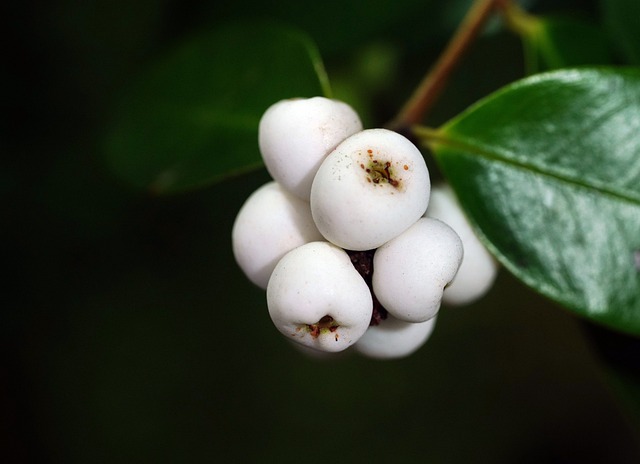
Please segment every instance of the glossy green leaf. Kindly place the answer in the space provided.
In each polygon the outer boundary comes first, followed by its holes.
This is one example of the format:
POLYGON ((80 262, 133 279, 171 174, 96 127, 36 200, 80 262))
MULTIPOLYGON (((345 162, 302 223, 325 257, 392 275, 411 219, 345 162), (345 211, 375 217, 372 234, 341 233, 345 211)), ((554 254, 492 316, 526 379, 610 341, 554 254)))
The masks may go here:
POLYGON ((117 111, 114 123, 105 143, 108 163, 117 175, 136 186, 158 193, 172 193, 206 185, 229 176, 261 165, 257 141, 258 122, 266 108, 280 99, 295 97, 308 97, 329 93, 324 69, 316 49, 307 37, 296 31, 278 25, 252 22, 235 24, 194 38, 183 44, 145 74, 129 89, 117 111))
POLYGON ((640 69, 573 69, 537 75, 513 84, 480 102, 429 136, 428 140, 444 173, 454 188, 470 219, 495 255, 510 271, 532 288, 580 314, 622 331, 640 334, 640 69))
POLYGON ((640 64, 640 2, 637 0, 601 0, 601 6, 606 25, 610 35, 617 45, 619 50, 629 63, 634 64, 640 64))

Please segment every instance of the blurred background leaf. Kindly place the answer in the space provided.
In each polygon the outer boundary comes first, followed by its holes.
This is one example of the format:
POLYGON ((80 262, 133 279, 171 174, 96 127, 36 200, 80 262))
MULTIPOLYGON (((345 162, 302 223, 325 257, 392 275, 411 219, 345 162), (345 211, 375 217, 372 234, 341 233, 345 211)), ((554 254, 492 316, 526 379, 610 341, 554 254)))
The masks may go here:
POLYGON ((532 74, 538 72, 553 69, 583 65, 610 64, 612 60, 604 33, 597 25, 582 19, 561 16, 549 17, 528 15, 519 17, 519 26, 516 26, 524 43, 528 73, 532 74))
POLYGON ((635 0, 600 0, 605 25, 609 34, 613 39, 622 59, 630 64, 636 65, 640 64, 640 3, 635 0))
POLYGON ((261 22, 237 23, 191 39, 182 44, 131 86, 116 113, 114 126, 109 132, 106 146, 108 161, 115 173, 135 185, 157 193, 169 193, 207 185, 234 174, 238 174, 262 165, 256 142, 260 117, 271 104, 286 98, 330 95, 326 74, 317 50, 311 41, 301 33, 282 26, 261 22))

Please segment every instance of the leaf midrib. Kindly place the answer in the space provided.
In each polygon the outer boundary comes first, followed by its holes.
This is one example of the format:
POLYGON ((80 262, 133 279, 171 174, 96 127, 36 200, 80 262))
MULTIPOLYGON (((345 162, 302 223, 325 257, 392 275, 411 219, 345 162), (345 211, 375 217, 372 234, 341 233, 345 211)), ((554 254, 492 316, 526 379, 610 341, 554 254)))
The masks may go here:
POLYGON ((484 158, 530 171, 546 177, 555 179, 559 181, 586 189, 596 191, 640 207, 640 198, 633 197, 619 191, 608 188, 604 185, 595 185, 570 176, 563 175, 562 173, 544 170, 533 164, 527 163, 505 156, 499 150, 491 151, 480 147, 485 144, 475 143, 473 138, 454 138, 443 134, 441 130, 434 134, 430 135, 428 142, 437 159, 441 158, 436 147, 436 145, 441 145, 449 148, 458 149, 484 158))

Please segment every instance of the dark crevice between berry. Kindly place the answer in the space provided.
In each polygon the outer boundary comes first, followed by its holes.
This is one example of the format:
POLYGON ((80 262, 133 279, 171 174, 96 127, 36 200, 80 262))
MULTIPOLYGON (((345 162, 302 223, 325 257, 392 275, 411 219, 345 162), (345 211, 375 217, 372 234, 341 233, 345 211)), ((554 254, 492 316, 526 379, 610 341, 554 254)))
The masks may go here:
POLYGON ((373 264, 373 257, 376 250, 357 251, 345 250, 349 256, 354 267, 362 277, 370 290, 373 302, 373 309, 370 326, 376 326, 383 320, 387 319, 388 312, 378 300, 374 293, 372 288, 373 264))

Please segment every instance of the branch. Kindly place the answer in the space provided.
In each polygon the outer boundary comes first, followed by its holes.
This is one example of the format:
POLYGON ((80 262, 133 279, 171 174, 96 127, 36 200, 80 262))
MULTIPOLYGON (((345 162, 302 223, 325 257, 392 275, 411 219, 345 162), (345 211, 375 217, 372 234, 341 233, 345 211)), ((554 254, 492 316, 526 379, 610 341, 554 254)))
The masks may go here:
POLYGON ((447 46, 439 58, 394 119, 387 125, 390 129, 402 132, 406 129, 422 121, 444 89, 450 75, 463 56, 480 32, 491 13, 498 7, 504 7, 506 0, 476 0, 470 9, 447 46))

